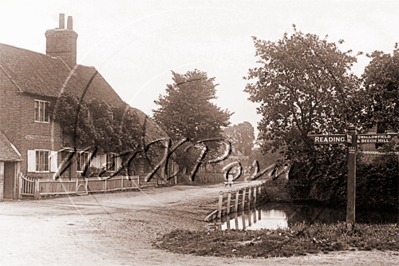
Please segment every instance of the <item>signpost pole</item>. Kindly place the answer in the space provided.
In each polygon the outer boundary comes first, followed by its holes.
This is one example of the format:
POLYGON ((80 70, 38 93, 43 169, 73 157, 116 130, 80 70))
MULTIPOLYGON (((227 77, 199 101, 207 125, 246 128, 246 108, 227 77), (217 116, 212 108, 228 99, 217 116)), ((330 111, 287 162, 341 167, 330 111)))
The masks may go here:
POLYGON ((348 137, 351 138, 351 141, 348 141, 348 168, 347 191, 347 204, 346 221, 348 230, 352 230, 352 226, 355 222, 355 213, 356 181, 356 151, 357 143, 356 134, 356 130, 354 126, 349 126, 348 131, 348 137))

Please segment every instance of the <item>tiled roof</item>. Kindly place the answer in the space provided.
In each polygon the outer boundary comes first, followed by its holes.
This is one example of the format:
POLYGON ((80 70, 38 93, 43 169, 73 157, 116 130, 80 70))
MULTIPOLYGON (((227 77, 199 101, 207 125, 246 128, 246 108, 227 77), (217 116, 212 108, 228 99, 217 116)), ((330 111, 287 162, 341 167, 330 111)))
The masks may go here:
POLYGON ((20 161, 21 159, 21 157, 19 153, 16 149, 3 133, 0 129, 0 161, 20 161))
MULTIPOLYGON (((0 66, 14 82, 18 88, 24 92, 40 95, 54 97, 58 97, 70 73, 69 67, 60 59, 52 57, 39 53, 3 44, 0 44, 0 66)), ((112 88, 98 72, 87 92, 85 99, 89 100, 95 97, 99 98, 113 105, 119 104, 123 102, 116 92, 112 88)), ((87 84, 97 69, 90 67, 79 65, 65 87, 65 91, 71 91, 80 98, 87 84)))
POLYGON ((169 139, 169 137, 161 127, 154 121, 143 112, 138 109, 130 107, 130 111, 134 114, 135 114, 139 121, 139 124, 143 127, 145 122, 146 123, 145 128, 145 143, 147 144, 153 141, 163 138, 169 139))

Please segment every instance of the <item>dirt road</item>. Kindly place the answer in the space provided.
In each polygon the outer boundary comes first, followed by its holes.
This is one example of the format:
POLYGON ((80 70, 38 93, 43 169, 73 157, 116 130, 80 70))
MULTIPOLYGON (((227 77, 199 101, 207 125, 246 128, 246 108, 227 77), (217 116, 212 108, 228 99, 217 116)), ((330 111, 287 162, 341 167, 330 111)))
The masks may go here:
MULTIPOLYGON (((57 198, 35 201, 0 201, 0 265, 192 265, 338 265, 399 265, 399 257, 392 252, 340 252, 324 255, 315 255, 297 258, 253 259, 243 259, 208 257, 175 254, 152 248, 151 243, 157 236, 177 228, 196 230, 205 228, 206 224, 203 219, 214 207, 208 203, 216 200, 219 191, 228 189, 219 184, 205 187, 179 186, 159 188, 147 188, 141 191, 118 193, 96 194, 81 196, 57 198)), ((236 184, 236 188, 249 185, 247 183, 236 184)))

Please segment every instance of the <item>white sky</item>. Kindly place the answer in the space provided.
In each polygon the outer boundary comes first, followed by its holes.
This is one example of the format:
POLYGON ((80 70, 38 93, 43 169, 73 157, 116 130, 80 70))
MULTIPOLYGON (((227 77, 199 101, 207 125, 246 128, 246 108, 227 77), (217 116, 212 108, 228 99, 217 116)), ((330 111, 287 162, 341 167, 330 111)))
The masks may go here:
MULTIPOLYGON (((209 77, 216 77, 218 99, 216 105, 236 113, 231 117, 232 125, 248 121, 256 128, 261 117, 255 113, 257 105, 247 100, 249 95, 243 91, 247 82, 242 78, 248 74, 248 69, 256 66, 255 50, 251 36, 255 36, 261 39, 275 41, 282 38, 284 32, 293 33, 292 24, 296 24, 297 29, 305 33, 313 33, 334 42, 344 38, 345 43, 339 47, 343 50, 353 49, 355 55, 359 50, 368 53, 379 50, 389 53, 393 51, 395 42, 399 42, 399 1, 334 1, 328 0, 320 1, 266 1, 239 1, 139 0, 0 0, 0 43, 45 53, 45 30, 58 28, 59 13, 63 13, 67 16, 73 16, 74 29, 78 34, 78 64, 96 67, 124 101, 150 115, 156 107, 154 102, 160 94, 165 94, 166 84, 172 84, 171 71, 183 74, 190 70, 198 69, 207 72, 209 77)), ((358 75, 362 74, 369 60, 364 56, 360 56, 353 70, 358 75)))

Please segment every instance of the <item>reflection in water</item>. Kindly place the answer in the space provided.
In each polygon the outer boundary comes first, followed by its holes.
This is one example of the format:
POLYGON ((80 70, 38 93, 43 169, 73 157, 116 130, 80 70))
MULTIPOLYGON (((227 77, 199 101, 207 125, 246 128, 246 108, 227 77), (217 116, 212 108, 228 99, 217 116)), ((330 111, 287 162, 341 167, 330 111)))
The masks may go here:
MULTIPOLYGON (((221 230, 232 229, 246 229, 250 230, 263 229, 267 229, 286 228, 295 223, 301 223, 310 224, 314 222, 326 223, 327 224, 345 221, 345 209, 334 209, 322 207, 318 207, 309 205, 298 205, 290 203, 269 203, 251 210, 243 212, 231 214, 222 218, 221 230)), ((359 223, 395 223, 397 218, 397 211, 391 212, 357 211, 356 216, 356 221, 359 223)))
POLYGON ((267 229, 288 228, 288 219, 286 214, 284 211, 276 210, 271 210, 253 209, 245 212, 231 214, 225 217, 226 221, 221 226, 221 230, 232 229, 236 229, 240 230, 244 229, 251 230, 263 229, 267 229))

